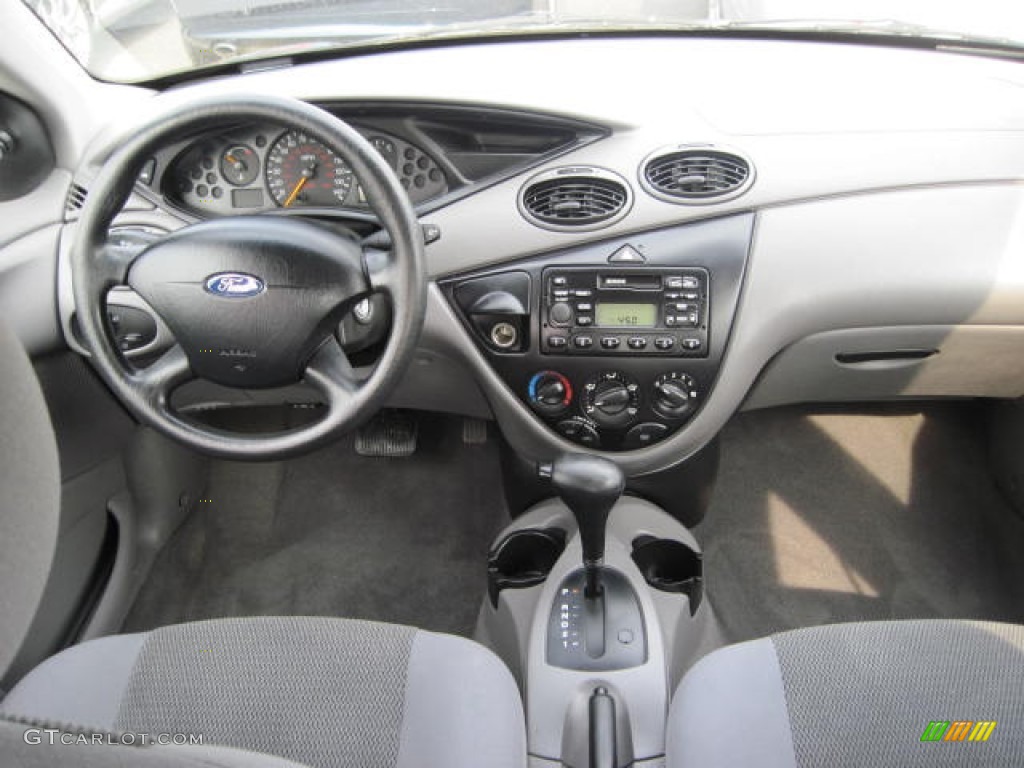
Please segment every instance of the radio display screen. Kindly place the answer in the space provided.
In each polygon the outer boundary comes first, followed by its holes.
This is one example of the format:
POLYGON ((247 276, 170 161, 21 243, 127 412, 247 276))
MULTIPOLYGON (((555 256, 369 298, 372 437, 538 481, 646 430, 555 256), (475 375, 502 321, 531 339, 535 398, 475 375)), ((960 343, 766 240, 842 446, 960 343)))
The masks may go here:
POLYGON ((597 303, 595 318, 597 326, 606 327, 652 327, 656 326, 657 305, 648 303, 597 303))

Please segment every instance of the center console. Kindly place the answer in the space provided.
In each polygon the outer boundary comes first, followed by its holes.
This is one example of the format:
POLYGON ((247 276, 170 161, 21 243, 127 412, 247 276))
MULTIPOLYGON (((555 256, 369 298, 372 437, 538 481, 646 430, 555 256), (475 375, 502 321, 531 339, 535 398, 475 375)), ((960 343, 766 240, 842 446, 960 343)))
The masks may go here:
POLYGON ((658 507, 637 498, 621 496, 625 479, 612 462, 593 455, 567 454, 537 468, 560 499, 550 499, 535 506, 498 536, 489 559, 489 595, 481 610, 476 638, 497 652, 513 672, 524 694, 531 768, 618 768, 663 765, 666 720, 670 696, 684 670, 715 640, 709 607, 703 599, 702 561, 698 545, 687 530, 658 507))
POLYGON ((663 440, 687 423, 711 394, 733 322, 753 228, 753 214, 743 214, 630 236, 545 254, 519 262, 450 277, 438 283, 490 365, 528 410, 562 437, 587 448, 613 452, 639 449, 663 440))

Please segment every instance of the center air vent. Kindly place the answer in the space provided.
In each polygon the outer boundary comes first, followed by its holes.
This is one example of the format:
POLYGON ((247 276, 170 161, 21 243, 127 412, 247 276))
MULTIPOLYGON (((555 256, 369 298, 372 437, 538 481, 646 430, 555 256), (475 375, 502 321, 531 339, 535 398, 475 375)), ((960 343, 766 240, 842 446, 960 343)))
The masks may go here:
POLYGON ((591 230, 609 226, 627 213, 632 203, 630 187, 620 176, 604 169, 589 167, 566 167, 544 172, 530 179, 520 193, 519 204, 522 215, 541 227, 563 231, 591 230))
POLYGON ((746 191, 753 181, 753 167, 747 159, 735 151, 708 146, 683 145, 659 150, 649 156, 642 166, 640 174, 641 181, 646 190, 659 199, 686 204, 707 204, 720 202, 736 197, 746 191))

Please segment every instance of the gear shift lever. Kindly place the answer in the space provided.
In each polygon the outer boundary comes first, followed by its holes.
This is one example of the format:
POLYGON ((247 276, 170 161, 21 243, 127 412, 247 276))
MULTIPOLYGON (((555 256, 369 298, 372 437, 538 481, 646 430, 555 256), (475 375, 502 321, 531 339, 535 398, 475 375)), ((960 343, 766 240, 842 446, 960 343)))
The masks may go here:
POLYGON ((538 470, 541 477, 550 478, 556 491, 575 517, 580 533, 586 577, 585 597, 594 598, 601 594, 600 571, 604 556, 606 523, 610 511, 623 492, 625 482, 622 470, 613 462, 607 459, 587 454, 567 453, 556 458, 554 462, 539 465, 538 470))

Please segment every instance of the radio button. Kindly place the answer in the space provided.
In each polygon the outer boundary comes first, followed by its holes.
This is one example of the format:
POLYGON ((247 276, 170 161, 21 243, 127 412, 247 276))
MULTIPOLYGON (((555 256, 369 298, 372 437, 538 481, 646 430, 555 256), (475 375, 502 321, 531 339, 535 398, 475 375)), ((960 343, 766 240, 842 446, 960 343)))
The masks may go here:
POLYGON ((698 289, 700 285, 700 282, 698 278, 693 276, 685 276, 681 278, 681 288, 686 289, 698 289))
POLYGON ((681 293, 677 292, 664 292, 664 298, 670 301, 682 299, 685 296, 681 293))
POLYGON ((558 302, 551 306, 549 313, 549 318, 552 324, 560 326, 565 326, 570 324, 573 316, 572 308, 568 303, 562 302, 558 302))
POLYGON ((674 306, 675 310, 679 312, 696 312, 698 308, 696 305, 688 303, 676 303, 674 306))
POLYGON ((588 298, 593 296, 593 291, 590 289, 576 289, 572 291, 572 295, 578 298, 588 298))
POLYGON ((578 335, 573 338, 573 343, 576 348, 583 349, 592 347, 594 342, 592 337, 588 335, 578 335))
POLYGON ((568 281, 566 276, 556 276, 551 278, 551 282, 553 286, 566 286, 568 281))
POLYGON ((627 343, 630 349, 639 350, 645 349, 647 346, 647 339, 643 337, 630 337, 627 343))
POLYGON ((576 319, 576 324, 579 326, 589 326, 593 324, 593 316, 578 316, 576 319))
POLYGON ((702 341, 698 338, 683 338, 680 343, 684 349, 692 351, 699 350, 702 346, 702 341))
POLYGON ((698 292, 689 291, 679 294, 679 298, 689 301, 698 301, 700 296, 698 292))
POLYGON ((569 291, 566 289, 556 289, 553 291, 553 295, 556 300, 563 300, 569 298, 569 291))
POLYGON ((582 312, 589 312, 593 310, 593 305, 589 302, 579 302, 576 306, 577 311, 582 312))
POLYGON ((563 349, 567 346, 568 340, 565 336, 556 335, 558 336, 552 336, 548 338, 548 346, 552 349, 563 349))
POLYGON ((611 336, 606 337, 602 337, 600 341, 601 347, 605 349, 615 349, 620 346, 621 340, 617 337, 611 336))
POLYGON ((666 288, 672 290, 682 289, 684 286, 684 278, 679 276, 666 276, 664 284, 666 288))
POLYGON ((655 339, 654 344, 656 348, 663 351, 672 349, 675 344, 675 339, 672 337, 659 337, 655 339))

